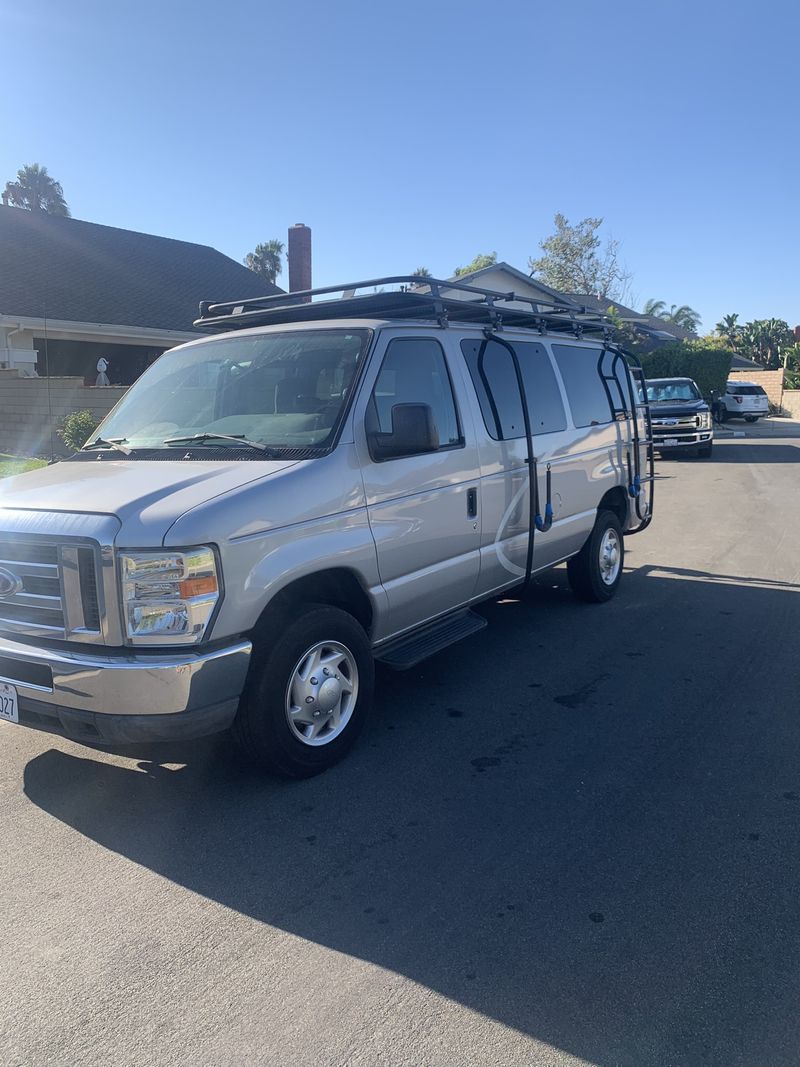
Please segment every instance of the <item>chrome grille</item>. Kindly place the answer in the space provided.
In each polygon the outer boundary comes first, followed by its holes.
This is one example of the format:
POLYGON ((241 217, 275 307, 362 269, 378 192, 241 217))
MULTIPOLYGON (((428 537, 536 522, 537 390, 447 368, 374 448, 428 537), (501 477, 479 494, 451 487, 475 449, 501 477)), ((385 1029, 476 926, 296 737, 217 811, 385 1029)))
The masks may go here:
POLYGON ((0 534, 0 568, 16 578, 19 588, 11 594, 0 598, 0 630, 31 635, 61 638, 82 634, 100 634, 100 620, 95 553, 93 547, 68 545, 44 540, 21 541, 7 534, 0 534))
POLYGON ((655 417, 651 419, 654 436, 659 437, 679 437, 683 435, 694 435, 699 427, 700 419, 697 415, 679 416, 668 418, 659 418, 655 417))

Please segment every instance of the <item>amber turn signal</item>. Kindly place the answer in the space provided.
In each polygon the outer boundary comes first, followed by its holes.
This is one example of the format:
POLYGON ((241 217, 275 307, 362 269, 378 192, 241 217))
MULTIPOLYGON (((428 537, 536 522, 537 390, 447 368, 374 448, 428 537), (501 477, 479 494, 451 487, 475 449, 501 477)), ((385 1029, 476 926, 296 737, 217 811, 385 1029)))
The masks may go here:
POLYGON ((217 592, 217 581, 215 576, 212 575, 204 577, 186 579, 179 582, 178 585, 181 597, 186 599, 198 596, 217 592))

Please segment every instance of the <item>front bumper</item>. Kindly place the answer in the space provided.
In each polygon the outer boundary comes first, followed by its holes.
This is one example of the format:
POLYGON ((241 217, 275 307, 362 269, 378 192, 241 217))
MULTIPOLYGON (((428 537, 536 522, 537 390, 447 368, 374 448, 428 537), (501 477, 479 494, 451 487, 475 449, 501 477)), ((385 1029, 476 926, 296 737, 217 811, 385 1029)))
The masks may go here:
POLYGON ((690 433, 682 433, 678 435, 671 435, 667 433, 653 433, 653 446, 655 450, 663 449, 672 451, 682 448, 703 446, 713 443, 713 428, 690 433))
POLYGON ((203 651, 175 653, 141 653, 41 648, 0 637, 0 680, 11 683, 17 690, 21 725, 61 733, 75 740, 108 744, 197 737, 227 729, 234 718, 247 673, 252 647, 249 641, 203 651))

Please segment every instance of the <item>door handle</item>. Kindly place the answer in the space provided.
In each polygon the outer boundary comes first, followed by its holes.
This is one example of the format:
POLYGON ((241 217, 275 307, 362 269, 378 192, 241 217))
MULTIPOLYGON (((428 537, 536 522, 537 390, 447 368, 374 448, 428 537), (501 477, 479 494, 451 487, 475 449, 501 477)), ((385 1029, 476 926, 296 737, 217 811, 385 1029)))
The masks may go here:
POLYGON ((477 489, 473 488, 467 489, 467 515, 469 519, 476 519, 478 512, 477 489))

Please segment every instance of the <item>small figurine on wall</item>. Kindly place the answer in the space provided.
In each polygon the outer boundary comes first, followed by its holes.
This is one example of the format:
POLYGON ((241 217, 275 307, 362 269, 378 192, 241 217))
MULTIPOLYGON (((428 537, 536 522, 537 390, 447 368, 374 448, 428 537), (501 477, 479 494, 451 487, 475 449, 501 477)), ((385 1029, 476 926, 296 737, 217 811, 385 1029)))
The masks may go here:
POLYGON ((110 382, 106 372, 108 368, 108 361, 102 357, 97 361, 97 369, 98 373, 96 381, 96 386, 109 386, 110 382))

